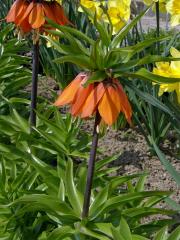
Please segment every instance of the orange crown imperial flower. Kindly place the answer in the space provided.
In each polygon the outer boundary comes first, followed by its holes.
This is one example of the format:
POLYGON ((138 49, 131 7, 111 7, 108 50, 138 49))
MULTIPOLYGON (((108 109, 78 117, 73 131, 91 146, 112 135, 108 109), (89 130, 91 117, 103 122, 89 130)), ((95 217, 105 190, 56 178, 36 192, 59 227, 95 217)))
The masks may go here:
POLYGON ((74 116, 79 116, 82 118, 87 118, 99 111, 99 114, 106 124, 111 125, 116 121, 118 116, 120 112, 123 112, 129 124, 131 124, 132 111, 131 106, 125 93, 121 85, 118 80, 113 78, 109 79, 103 81, 90 84, 85 88, 84 85, 89 77, 88 73, 80 72, 76 77, 64 90, 53 105, 58 106, 62 106, 66 104, 71 104, 71 114, 74 116))
POLYGON ((19 28, 22 33, 27 33, 34 29, 35 30, 39 30, 37 31, 42 32, 46 30, 45 26, 43 26, 47 23, 46 21, 46 17, 52 20, 56 23, 60 25, 70 24, 70 22, 66 17, 63 10, 62 6, 55 1, 48 2, 44 1, 40 1, 32 0, 33 1, 25 0, 16 0, 13 4, 6 17, 6 21, 15 23, 15 25, 19 28))

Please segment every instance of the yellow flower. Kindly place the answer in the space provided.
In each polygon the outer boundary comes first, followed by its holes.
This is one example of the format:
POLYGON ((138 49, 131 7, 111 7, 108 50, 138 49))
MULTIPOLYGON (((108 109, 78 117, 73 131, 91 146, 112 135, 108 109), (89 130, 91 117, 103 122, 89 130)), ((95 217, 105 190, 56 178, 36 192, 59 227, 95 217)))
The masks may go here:
MULTIPOLYGON (((129 19, 130 15, 130 6, 131 0, 110 0, 106 1, 96 0, 81 0, 80 2, 82 6, 83 6, 89 9, 92 13, 93 15, 96 11, 97 17, 98 19, 103 20, 108 23, 108 18, 106 14, 104 13, 102 8, 101 7, 103 4, 106 8, 107 6, 107 12, 114 28, 113 34, 119 31, 125 24, 129 19)), ((82 11, 81 7, 78 11, 82 11)))
POLYGON ((176 26, 180 24, 180 0, 170 0, 167 4, 166 6, 167 12, 171 14, 171 24, 172 26, 176 26))
MULTIPOLYGON (((171 63, 163 62, 156 63, 156 68, 153 69, 153 73, 154 73, 161 76, 168 77, 176 78, 180 78, 180 61, 171 61, 171 63)), ((178 83, 162 84, 160 84, 159 92, 159 96, 160 96, 165 92, 171 92, 175 91, 177 95, 178 102, 180 105, 180 82, 176 82, 178 83)), ((171 46, 170 52, 173 58, 180 58, 180 51, 172 47, 171 46)))
MULTIPOLYGON (((166 11, 166 6, 167 0, 159 0, 159 8, 160 12, 165 13, 166 11)), ((144 4, 148 6, 149 6, 154 2, 158 2, 158 0, 143 0, 144 4)), ((154 4, 152 8, 153 10, 154 12, 155 10, 155 6, 154 4)))
MULTIPOLYGON (((89 9, 89 11, 93 14, 95 14, 96 11, 97 17, 99 20, 101 16, 102 18, 103 12, 103 11, 101 7, 99 6, 104 3, 100 1, 88 0, 80 0, 80 4, 84 7, 88 9, 89 9)), ((78 9, 78 11, 83 12, 83 10, 80 6, 78 9)), ((92 18, 91 20, 93 20, 92 18)))
POLYGON ((107 11, 109 15, 111 21, 114 28, 113 34, 119 31, 125 24, 129 19, 130 17, 130 8, 131 0, 109 0, 107 5, 108 7, 108 11, 107 11))
POLYGON ((94 10, 95 12, 98 6, 99 8, 100 3, 96 1, 90 0, 81 0, 80 2, 83 7, 84 5, 84 7, 89 9, 94 12, 94 10))

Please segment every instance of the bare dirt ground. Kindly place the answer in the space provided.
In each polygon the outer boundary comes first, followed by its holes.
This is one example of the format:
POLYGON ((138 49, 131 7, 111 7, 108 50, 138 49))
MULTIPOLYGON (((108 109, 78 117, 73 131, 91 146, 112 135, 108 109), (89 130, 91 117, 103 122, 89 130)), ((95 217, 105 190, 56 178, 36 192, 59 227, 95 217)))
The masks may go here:
MULTIPOLYGON (((146 190, 165 190, 173 192, 171 197, 178 203, 180 203, 180 189, 169 173, 165 170, 158 157, 154 156, 150 153, 149 148, 146 142, 144 137, 138 130, 138 128, 130 129, 121 130, 117 131, 110 129, 107 132, 99 141, 99 145, 102 155, 97 157, 99 158, 111 156, 117 153, 119 157, 113 162, 112 166, 120 166, 116 174, 121 175, 125 174, 128 175, 136 173, 141 173, 144 171, 149 172, 146 185, 146 190)), ((166 158, 169 160, 176 170, 180 173, 180 160, 170 155, 166 154, 166 158)), ((88 132, 92 132, 92 123, 93 122, 89 121, 85 123, 84 129, 88 132)), ((171 149, 171 143, 168 139, 165 144, 167 148, 171 149)))

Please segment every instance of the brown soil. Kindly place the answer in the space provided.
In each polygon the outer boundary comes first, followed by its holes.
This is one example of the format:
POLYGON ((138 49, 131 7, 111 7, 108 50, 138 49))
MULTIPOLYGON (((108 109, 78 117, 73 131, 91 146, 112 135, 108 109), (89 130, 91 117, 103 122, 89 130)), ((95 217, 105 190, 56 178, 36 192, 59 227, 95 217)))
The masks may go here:
MULTIPOLYGON (((149 148, 145 140, 144 136, 136 129, 132 129, 117 131, 109 129, 105 135, 99 140, 99 146, 102 152, 102 157, 112 156, 114 154, 118 154, 119 156, 116 161, 113 162, 112 166, 119 166, 117 173, 118 175, 140 173, 143 171, 145 171, 149 173, 147 180, 146 187, 147 190, 164 190, 173 191, 172 198, 178 203, 180 203, 180 189, 169 173, 165 170, 158 157, 154 156, 149 152, 149 148)), ((166 154, 166 157, 171 163, 178 172, 180 172, 180 161, 174 157, 166 154)), ((85 123, 85 128, 89 133, 92 129, 92 124, 90 121, 85 123)), ((168 144, 170 150, 170 141, 168 144)), ((167 145, 168 140, 165 144, 167 145)))

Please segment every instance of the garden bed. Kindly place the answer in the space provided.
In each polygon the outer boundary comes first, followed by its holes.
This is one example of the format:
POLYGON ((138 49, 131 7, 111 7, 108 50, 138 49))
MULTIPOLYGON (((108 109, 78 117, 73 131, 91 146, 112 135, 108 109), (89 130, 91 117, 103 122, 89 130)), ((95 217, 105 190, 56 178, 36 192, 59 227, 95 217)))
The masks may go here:
MULTIPOLYGON (((172 197, 176 202, 180 203, 180 189, 176 183, 172 178, 169 173, 165 170, 158 157, 154 156, 150 153, 149 148, 146 142, 144 137, 138 130, 138 128, 119 130, 118 132, 112 129, 108 129, 106 135, 102 137, 99 141, 99 146, 101 150, 103 157, 111 156, 115 154, 119 155, 118 159, 114 161, 111 165, 115 166, 119 166, 118 175, 122 175, 124 174, 128 175, 138 173, 145 171, 149 173, 148 176, 146 186, 148 190, 169 190, 173 192, 172 197)), ((162 145, 171 151, 165 155, 167 159, 168 159, 178 172, 180 171, 180 160, 169 154, 176 149, 171 150, 174 143, 167 139, 166 143, 162 145)), ((92 121, 87 121, 84 127, 88 132, 92 132, 92 121)))

